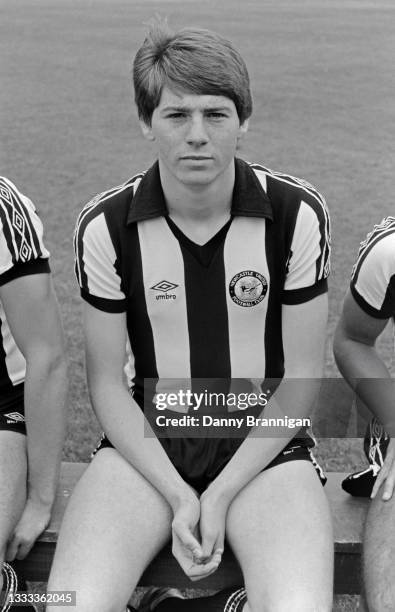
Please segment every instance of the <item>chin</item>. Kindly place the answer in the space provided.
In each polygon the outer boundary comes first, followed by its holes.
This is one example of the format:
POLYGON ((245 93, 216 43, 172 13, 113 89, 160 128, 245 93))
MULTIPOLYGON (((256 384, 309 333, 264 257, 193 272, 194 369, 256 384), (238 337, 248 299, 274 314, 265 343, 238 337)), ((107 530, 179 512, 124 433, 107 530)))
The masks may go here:
POLYGON ((216 176, 211 173, 206 172, 202 171, 190 171, 192 172, 184 173, 178 177, 180 181, 185 185, 207 185, 211 183, 215 180, 216 176))

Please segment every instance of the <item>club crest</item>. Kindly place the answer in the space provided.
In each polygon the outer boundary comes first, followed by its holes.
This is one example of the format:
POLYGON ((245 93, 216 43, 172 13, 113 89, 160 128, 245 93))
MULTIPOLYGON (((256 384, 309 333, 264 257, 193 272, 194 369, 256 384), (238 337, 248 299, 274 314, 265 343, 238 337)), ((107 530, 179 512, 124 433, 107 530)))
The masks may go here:
POLYGON ((267 292, 268 286, 267 281, 263 275, 255 271, 250 270, 246 270, 235 275, 231 280, 229 284, 229 292, 233 301, 240 306, 245 307, 250 307, 255 306, 263 300, 267 292))

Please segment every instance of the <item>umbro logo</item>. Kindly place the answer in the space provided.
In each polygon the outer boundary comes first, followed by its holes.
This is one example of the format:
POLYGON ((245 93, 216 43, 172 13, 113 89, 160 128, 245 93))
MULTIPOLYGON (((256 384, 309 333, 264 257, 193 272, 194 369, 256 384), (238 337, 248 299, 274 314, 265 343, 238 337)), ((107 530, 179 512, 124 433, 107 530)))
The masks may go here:
POLYGON ((163 280, 151 287, 151 289, 161 293, 156 295, 156 300, 175 300, 177 297, 175 293, 168 293, 172 290, 176 289, 178 286, 177 284, 164 280, 163 280))
POLYGON ((7 423, 10 424, 18 422, 24 422, 25 420, 24 416, 18 412, 12 412, 10 413, 4 413, 4 416, 7 417, 7 423))

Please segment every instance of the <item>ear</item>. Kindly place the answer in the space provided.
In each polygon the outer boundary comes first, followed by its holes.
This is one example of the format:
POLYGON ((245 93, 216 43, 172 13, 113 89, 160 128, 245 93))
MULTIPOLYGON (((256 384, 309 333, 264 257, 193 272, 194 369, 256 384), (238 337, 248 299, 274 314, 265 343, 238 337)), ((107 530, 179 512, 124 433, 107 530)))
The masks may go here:
POLYGON ((150 141, 154 141, 155 140, 155 136, 152 132, 152 127, 146 123, 142 120, 139 121, 140 127, 144 137, 148 140, 150 141))
POLYGON ((249 121, 247 118, 239 127, 239 132, 237 138, 238 141, 240 141, 244 136, 247 133, 249 125, 249 121))

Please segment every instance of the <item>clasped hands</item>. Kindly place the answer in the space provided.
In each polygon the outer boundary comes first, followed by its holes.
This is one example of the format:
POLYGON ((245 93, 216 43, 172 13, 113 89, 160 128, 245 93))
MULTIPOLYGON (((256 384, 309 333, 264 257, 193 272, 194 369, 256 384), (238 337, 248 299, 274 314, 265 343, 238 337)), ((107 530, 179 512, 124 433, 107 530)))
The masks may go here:
POLYGON ((193 582, 206 577, 216 571, 221 561, 224 548, 225 523, 228 504, 219 501, 206 490, 199 499, 194 492, 187 500, 183 500, 175 510, 172 525, 172 553, 185 573, 193 582))

